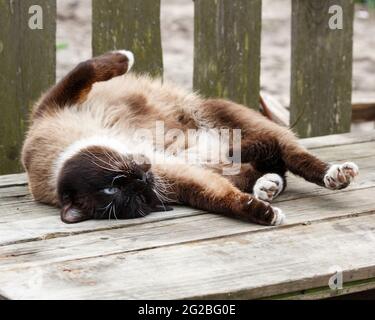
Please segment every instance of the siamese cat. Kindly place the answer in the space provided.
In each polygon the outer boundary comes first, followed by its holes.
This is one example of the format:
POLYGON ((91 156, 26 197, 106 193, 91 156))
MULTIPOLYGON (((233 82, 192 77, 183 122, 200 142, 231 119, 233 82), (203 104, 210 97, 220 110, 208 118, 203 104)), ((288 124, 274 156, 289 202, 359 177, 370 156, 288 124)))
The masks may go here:
POLYGON ((123 50, 111 52, 81 63, 62 80, 43 95, 34 108, 31 117, 31 124, 22 150, 22 161, 28 175, 30 190, 36 201, 60 207, 62 222, 75 223, 90 219, 124 219, 142 217, 154 211, 170 210, 170 204, 182 204, 214 213, 221 214, 264 225, 279 225, 284 223, 285 217, 281 210, 269 204, 285 189, 287 170, 312 183, 331 189, 341 189, 347 187, 359 172, 357 166, 350 162, 332 165, 320 160, 299 145, 297 139, 291 131, 272 122, 251 109, 233 102, 219 99, 207 99, 195 93, 187 92, 168 83, 142 75, 129 73, 135 59, 131 52, 123 50), (200 157, 203 149, 220 150, 226 142, 226 161, 209 161, 209 156, 200 157), (228 139, 220 139, 209 131, 214 129, 229 132, 228 139), (158 138, 155 127, 162 125, 166 133, 158 138), (229 165, 238 169, 232 174, 224 173, 229 165), (191 131, 200 139, 187 139, 191 131), (140 139, 134 139, 140 132, 147 133, 140 139))

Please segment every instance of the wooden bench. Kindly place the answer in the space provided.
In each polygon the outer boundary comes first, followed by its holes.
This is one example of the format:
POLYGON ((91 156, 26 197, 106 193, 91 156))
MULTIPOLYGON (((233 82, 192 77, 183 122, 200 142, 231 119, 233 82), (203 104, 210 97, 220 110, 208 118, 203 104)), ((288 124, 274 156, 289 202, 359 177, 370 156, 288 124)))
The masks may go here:
POLYGON ((322 158, 331 161, 353 160, 360 166, 361 174, 357 182, 345 190, 334 192, 313 185, 291 175, 287 192, 277 200, 277 205, 287 213, 288 221, 286 225, 274 228, 259 226, 196 210, 180 207, 170 212, 153 214, 145 218, 125 221, 90 221, 74 225, 63 225, 56 209, 33 202, 27 188, 25 174, 0 177, 0 296, 9 299, 156 299, 205 298, 241 298, 245 299, 266 298, 322 298, 368 290, 375 288, 375 132, 359 135, 349 134, 307 139, 301 142, 322 158), (336 275, 338 279, 343 275, 343 289, 338 280, 336 289, 329 288, 329 280, 336 275))

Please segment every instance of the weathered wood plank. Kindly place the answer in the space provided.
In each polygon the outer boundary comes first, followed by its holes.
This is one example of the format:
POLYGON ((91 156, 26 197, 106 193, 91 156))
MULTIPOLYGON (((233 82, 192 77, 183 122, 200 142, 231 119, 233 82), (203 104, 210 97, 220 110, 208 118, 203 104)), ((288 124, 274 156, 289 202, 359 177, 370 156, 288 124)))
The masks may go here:
POLYGON ((291 85, 291 124, 301 137, 319 136, 336 133, 341 133, 350 131, 352 108, 351 103, 352 81, 352 47, 354 0, 293 0, 292 5, 292 62, 291 85), (331 29, 329 22, 333 15, 329 13, 329 8, 334 5, 338 5, 342 8, 343 18, 343 24, 342 29, 331 29))
POLYGON ((20 1, 0 0, 0 107, 1 114, 0 135, 0 174, 16 173, 21 171, 20 152, 27 124, 28 114, 32 105, 41 94, 45 90, 55 82, 55 44, 56 22, 56 0, 24 0, 20 1), (33 27, 36 21, 32 18, 38 11, 33 11, 36 5, 43 10, 40 17, 42 20, 41 29, 31 29, 29 25, 29 18, 33 27))
POLYGON ((26 185, 27 183, 27 177, 25 173, 23 173, 19 174, 5 175, 0 176, 0 188, 15 186, 19 186, 26 185))
POLYGON ((231 1, 219 0, 210 1, 200 0, 195 0, 195 43, 194 76, 194 88, 206 97, 220 97, 227 98, 258 110, 259 104, 260 74, 260 47, 261 25, 261 0, 235 0, 231 1))
POLYGON ((302 145, 309 149, 316 149, 321 148, 338 146, 351 144, 352 145, 366 142, 370 142, 375 140, 375 130, 373 131, 364 132, 358 133, 353 133, 339 134, 324 136, 316 137, 301 139, 300 142, 302 145))
POLYGON ((94 55, 98 55, 111 50, 118 49, 129 49, 134 53, 136 61, 133 70, 137 72, 148 73, 153 76, 163 76, 163 63, 160 24, 160 0, 92 0, 93 12, 93 36, 92 43, 94 55))
MULTIPOLYGON (((31 195, 27 187, 25 186, 16 186, 14 187, 0 188, 0 206, 7 204, 15 204, 19 202, 28 202, 33 200, 31 195)), ((1 213, 1 208, 0 211, 1 213)))
MULTIPOLYGON (((108 221, 89 221, 81 224, 71 225, 65 225, 60 220, 58 210, 30 202, 17 205, 3 205, 1 210, 0 231, 0 246, 21 242, 34 241, 52 238, 65 237, 70 235, 98 231, 103 232, 109 229, 121 229, 126 230, 130 227, 145 224, 153 225, 157 222, 164 221, 167 225, 173 220, 179 220, 185 217, 190 217, 194 220, 195 216, 202 215, 206 221, 203 225, 213 227, 212 220, 216 220, 216 215, 209 215, 202 211, 177 207, 174 211, 165 213, 155 213, 145 218, 132 220, 108 221)), ((368 182, 355 188, 339 192, 328 191, 325 193, 321 191, 312 196, 312 189, 295 186, 287 193, 274 203, 288 215, 287 224, 308 223, 306 222, 330 218, 341 217, 347 215, 368 213, 375 209, 372 195, 375 191, 374 185, 375 176, 372 172, 368 182), (303 190, 298 198, 293 191, 299 189, 303 190)), ((231 226, 233 220, 223 217, 227 224, 224 228, 221 224, 216 236, 220 236, 229 232, 235 232, 231 226)), ((248 230, 261 230, 265 227, 244 223, 240 223, 248 230)), ((209 234, 201 233, 200 237, 207 238, 209 234)), ((244 232, 241 228, 239 232, 244 232)))
POLYGON ((134 252, 78 260, 58 262, 39 266, 11 268, 0 273, 0 287, 4 296, 13 299, 27 298, 50 299, 66 298, 73 299, 113 299, 117 298, 134 299, 223 298, 258 298, 300 290, 327 286, 329 279, 334 272, 331 268, 338 266, 343 272, 344 282, 375 278, 375 254, 374 215, 288 228, 280 228, 272 232, 266 232, 237 235, 217 239, 134 252))
MULTIPOLYGON (((276 204, 288 215, 288 225, 278 228, 268 228, 180 207, 175 212, 155 214, 144 219, 107 223, 103 221, 90 221, 84 224, 69 226, 60 223, 58 211, 32 202, 27 197, 26 186, 16 185, 0 189, 0 202, 4 201, 0 211, 0 289, 3 296, 10 298, 45 297, 58 298, 63 296, 73 298, 177 298, 181 297, 216 298, 252 298, 280 295, 287 293, 326 287, 331 272, 327 266, 340 266, 344 271, 345 283, 350 281, 350 286, 334 294, 363 290, 368 287, 353 281, 375 277, 375 268, 372 260, 375 237, 374 232, 375 207, 372 197, 375 191, 374 155, 375 143, 358 140, 355 145, 347 145, 344 138, 343 145, 329 148, 325 147, 312 150, 321 157, 333 160, 356 159, 362 170, 363 179, 349 189, 337 192, 321 189, 296 178, 291 178, 290 189, 276 204), (136 282, 137 274, 142 269, 144 279, 136 282), (155 269, 164 271, 156 277, 152 274, 155 269), (9 278, 17 280, 12 287, 9 283, 9 278), (166 280, 170 274, 171 282, 166 280)), ((324 289, 324 296, 330 295, 329 290, 324 289)))
POLYGON ((268 297, 263 299, 274 300, 313 300, 331 298, 339 296, 351 294, 355 293, 364 292, 375 289, 375 278, 371 278, 369 279, 360 280, 354 281, 350 281, 345 283, 345 287, 339 290, 332 290, 328 287, 315 288, 311 289, 294 292, 268 297))
MULTIPOLYGON (((193 242, 200 241, 207 239, 225 237, 237 234, 268 232, 271 228, 243 222, 212 214, 190 215, 176 219, 167 219, 146 223, 131 224, 113 223, 104 229, 82 234, 72 232, 70 237, 65 241, 60 237, 67 237, 70 233, 60 222, 61 232, 47 233, 41 238, 34 238, 34 240, 48 240, 32 242, 8 244, 0 243, 0 269, 21 266, 38 266, 53 262, 78 259, 122 253, 193 242), (77 248, 85 248, 84 252, 77 248)), ((374 188, 338 194, 296 200, 288 203, 284 202, 276 204, 287 213, 289 229, 292 225, 316 223, 320 221, 342 218, 354 215, 367 215, 371 214, 375 217, 374 202, 370 196, 375 192, 374 188)), ((22 228, 23 221, 8 224, 8 230, 2 227, 1 234, 9 234, 13 230, 30 234, 36 227, 40 233, 46 224, 42 221, 22 228)))
POLYGON ((22 203, 18 206, 2 206, 1 220, 0 225, 0 246, 21 242, 43 240, 51 238, 63 237, 96 231, 103 231, 113 229, 125 229, 130 226, 138 226, 144 224, 151 224, 158 221, 166 221, 187 216, 191 217, 197 215, 202 215, 202 211, 184 207, 175 207, 173 211, 154 213, 146 218, 142 218, 129 220, 93 221, 95 220, 88 221, 82 224, 68 225, 62 223, 60 219, 59 210, 46 206, 30 203, 22 203))
POLYGON ((375 150, 371 149, 374 147, 375 143, 371 141, 372 142, 366 142, 353 145, 332 146, 328 148, 328 147, 317 149, 312 149, 311 152, 319 157, 324 160, 330 162, 335 161, 357 159, 373 156, 375 150))

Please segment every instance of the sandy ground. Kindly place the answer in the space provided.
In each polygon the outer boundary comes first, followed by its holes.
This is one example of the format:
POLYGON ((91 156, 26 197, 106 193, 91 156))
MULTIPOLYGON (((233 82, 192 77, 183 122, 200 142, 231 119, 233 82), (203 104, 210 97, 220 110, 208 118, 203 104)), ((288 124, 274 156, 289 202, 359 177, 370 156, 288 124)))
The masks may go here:
MULTIPOLYGON (((262 62, 261 85, 262 92, 270 94, 276 98, 285 106, 289 106, 290 66, 290 40, 291 0, 263 0, 262 53, 262 62)), ((173 81, 187 88, 191 88, 192 84, 193 60, 193 25, 194 9, 192 0, 162 0, 162 35, 164 54, 165 78, 173 81)), ((91 56, 91 0, 66 0, 58 2, 58 26, 57 35, 59 48, 57 56, 57 75, 59 79, 77 63, 91 56)), ((367 99, 375 102, 375 14, 371 14, 368 18, 366 12, 357 7, 355 19, 353 83, 353 101, 367 99)))

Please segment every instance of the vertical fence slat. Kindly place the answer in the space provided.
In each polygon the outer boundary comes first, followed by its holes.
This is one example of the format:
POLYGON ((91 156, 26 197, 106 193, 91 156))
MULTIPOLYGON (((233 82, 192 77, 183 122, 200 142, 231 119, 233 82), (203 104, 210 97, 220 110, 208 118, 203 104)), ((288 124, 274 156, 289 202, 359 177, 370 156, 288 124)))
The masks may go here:
POLYGON ((163 64, 161 38, 160 23, 160 0, 93 0, 93 38, 92 43, 94 55, 98 55, 110 50, 119 49, 130 49, 135 55, 136 62, 133 71, 149 73, 153 76, 162 76, 163 72, 163 64))
POLYGON ((0 113, 0 174, 21 172, 20 157, 20 152, 27 124, 28 115, 32 105, 46 89, 55 82, 56 50, 56 2, 51 0, 0 0, 0 113), (42 29, 29 29, 29 19, 33 16, 34 12, 29 13, 29 8, 34 5, 39 5, 42 9, 42 29))
POLYGON ((294 130, 302 137, 307 137, 341 133, 350 131, 351 118, 352 64, 353 15, 354 9, 353 0, 293 0, 292 5, 292 61, 291 84, 291 125, 295 125, 294 130), (329 13, 329 8, 333 5, 338 5, 342 8, 343 16, 343 29, 330 29, 329 21, 333 14, 329 13))
POLYGON ((195 46, 194 69, 194 88, 206 97, 220 97, 227 98, 254 108, 258 110, 259 102, 260 76, 260 48, 261 26, 261 0, 214 0, 210 1, 204 0, 195 0, 195 46))

